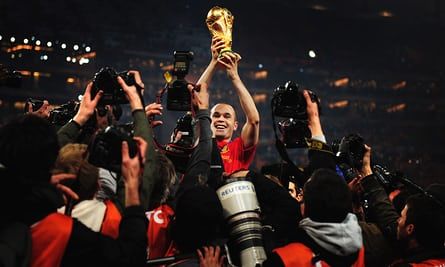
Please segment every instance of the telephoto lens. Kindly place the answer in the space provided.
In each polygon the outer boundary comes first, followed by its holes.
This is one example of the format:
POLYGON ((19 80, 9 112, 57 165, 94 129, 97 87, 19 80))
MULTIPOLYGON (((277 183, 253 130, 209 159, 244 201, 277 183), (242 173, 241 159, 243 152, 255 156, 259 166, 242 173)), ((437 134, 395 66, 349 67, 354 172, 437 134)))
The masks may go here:
POLYGON ((260 266, 263 261, 267 259, 262 240, 262 227, 260 219, 260 208, 258 202, 254 185, 249 180, 237 178, 238 179, 230 179, 226 180, 224 185, 217 189, 217 194, 223 208, 223 214, 228 224, 230 232, 230 238, 236 245, 237 250, 240 254, 240 258, 241 266, 246 267, 251 267, 260 266))

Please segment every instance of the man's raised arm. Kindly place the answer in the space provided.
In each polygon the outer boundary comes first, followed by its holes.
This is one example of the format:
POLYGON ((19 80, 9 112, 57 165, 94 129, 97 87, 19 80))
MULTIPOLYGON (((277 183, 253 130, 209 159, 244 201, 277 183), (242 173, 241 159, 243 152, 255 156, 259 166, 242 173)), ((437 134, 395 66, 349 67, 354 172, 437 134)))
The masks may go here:
POLYGON ((240 103, 246 117, 246 122, 243 127, 241 133, 241 137, 244 147, 247 148, 258 144, 259 138, 259 123, 260 119, 258 111, 252 97, 247 89, 241 80, 238 73, 238 63, 241 58, 239 54, 233 53, 228 52, 224 53, 222 57, 218 59, 218 62, 226 67, 227 71, 227 75, 232 82, 234 86, 240 101, 240 103))

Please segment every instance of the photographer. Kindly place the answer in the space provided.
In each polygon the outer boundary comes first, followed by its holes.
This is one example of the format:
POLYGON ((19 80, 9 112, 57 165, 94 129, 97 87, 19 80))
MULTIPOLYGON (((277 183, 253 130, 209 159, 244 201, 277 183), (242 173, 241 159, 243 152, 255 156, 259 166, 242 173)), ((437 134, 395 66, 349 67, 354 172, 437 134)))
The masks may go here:
POLYGON ((59 149, 56 133, 48 122, 35 116, 27 115, 19 118, 2 127, 0 133, 0 161, 4 167, 4 185, 9 191, 2 195, 2 202, 11 205, 10 200, 14 200, 13 209, 4 209, 10 211, 8 217, 24 223, 29 226, 32 237, 32 249, 31 266, 144 266, 146 254, 146 238, 145 234, 147 223, 139 198, 140 162, 139 157, 130 158, 128 154, 128 146, 123 142, 122 147, 122 172, 126 186, 125 208, 120 226, 119 237, 115 239, 94 232, 75 219, 57 213, 56 209, 63 203, 62 195, 50 181, 51 177, 50 172, 56 158, 59 149))
MULTIPOLYGON (((165 202, 161 202, 159 207, 149 213, 150 224, 148 233, 149 237, 150 259, 159 257, 168 256, 179 253, 194 253, 204 245, 211 245, 216 238, 221 220, 221 207, 214 190, 207 186, 210 167, 210 159, 212 151, 212 134, 210 129, 209 102, 209 96, 206 84, 188 87, 192 97, 192 111, 198 124, 199 134, 199 143, 194 149, 179 187, 175 193, 174 198, 169 199, 165 202)), ((174 266, 181 266, 181 264, 190 264, 198 266, 196 258, 182 262, 174 266)), ((210 255, 205 255, 203 259, 208 259, 210 255)), ((165 190, 171 190, 168 186, 165 190)))
MULTIPOLYGON (((331 149, 327 144, 323 133, 319 116, 319 110, 317 102, 312 99, 310 92, 305 90, 303 94, 306 103, 307 123, 312 139, 306 139, 309 149, 308 153, 309 164, 305 169, 305 175, 311 177, 304 183, 302 213, 304 219, 298 222, 299 226, 289 229, 288 234, 291 243, 275 249, 269 256, 262 266, 316 266, 320 265, 333 266, 364 266, 364 252, 360 227, 355 216, 352 212, 351 194, 345 181, 335 173, 335 159, 331 149)), ((288 212, 283 210, 282 214, 288 212)))
POLYGON ((318 104, 312 100, 309 91, 304 90, 303 95, 306 101, 307 109, 306 107, 308 118, 308 127, 311 133, 311 138, 308 142, 309 148, 308 152, 309 164, 304 170, 307 178, 308 177, 317 169, 325 168, 335 170, 335 159, 331 147, 326 144, 326 139, 323 132, 321 124, 319 111, 318 104))
POLYGON ((371 148, 367 146, 363 161, 360 182, 369 203, 369 215, 370 219, 376 222, 386 237, 391 240, 395 248, 400 249, 401 255, 401 259, 392 263, 391 266, 440 266, 445 264, 445 250, 444 246, 445 238, 445 233, 444 229, 445 221, 445 185, 436 184, 431 186, 419 193, 408 198, 407 203, 402 211, 401 216, 397 213, 389 200, 384 188, 380 184, 374 175, 371 168, 371 148))
POLYGON ((197 113, 195 116, 199 124, 199 141, 198 145, 193 152, 186 171, 176 195, 176 211, 175 226, 173 229, 173 237, 181 252, 193 252, 204 245, 208 245, 217 238, 217 230, 222 222, 222 209, 218 199, 214 190, 207 185, 210 168, 210 161, 212 150, 212 142, 210 126, 209 101, 209 96, 206 84, 200 84, 191 90, 193 110, 197 113))
MULTIPOLYGON (((145 210, 149 210, 149 199, 153 191, 153 187, 158 176, 159 170, 158 157, 157 159, 153 137, 152 129, 145 117, 142 100, 138 92, 139 88, 145 88, 138 71, 129 71, 128 74, 133 75, 136 85, 128 86, 119 75, 116 82, 120 85, 130 105, 134 121, 134 136, 142 137, 147 143, 148 147, 145 157, 147 167, 144 171, 141 194, 141 202, 145 210)), ((58 132, 59 145, 63 145, 67 143, 71 143, 78 139, 83 127, 91 117, 95 114, 95 110, 104 92, 100 89, 93 99, 91 95, 93 83, 89 83, 86 89, 78 110, 74 118, 60 129, 58 132)), ((98 193, 99 197, 104 200, 108 198, 113 198, 117 191, 116 178, 116 174, 112 173, 106 169, 100 168, 100 183, 101 187, 98 193)), ((125 191, 121 190, 118 198, 122 200, 124 197, 121 193, 125 191)))
MULTIPOLYGON (((141 97, 143 92, 139 95, 137 85, 128 86, 122 78, 118 76, 118 81, 125 93, 130 105, 134 121, 134 136, 142 137, 147 143, 147 151, 145 157, 145 167, 141 187, 141 203, 145 210, 149 210, 153 203, 150 202, 154 189, 155 184, 159 182, 163 177, 159 177, 164 173, 160 169, 158 153, 155 149, 155 145, 153 137, 153 131, 145 116, 145 111, 141 97)), ((144 85, 138 71, 129 71, 129 73, 134 75, 135 81, 143 91, 144 85)))
POLYGON ((241 58, 239 54, 228 52, 223 54, 221 58, 218 57, 220 51, 224 45, 224 41, 216 37, 212 39, 211 51, 212 55, 210 63, 198 81, 198 83, 205 83, 209 84, 215 70, 218 65, 223 65, 226 69, 227 75, 232 83, 239 98, 241 106, 246 116, 246 122, 242 128, 241 136, 232 140, 234 131, 239 127, 234 108, 230 104, 222 103, 216 105, 211 109, 212 127, 213 136, 216 138, 223 162, 224 166, 224 171, 229 174, 242 169, 248 169, 254 157, 257 144, 259 140, 259 127, 260 117, 252 97, 240 78, 238 72, 238 63, 241 58))
MULTIPOLYGON (((325 144, 326 141, 322 130, 318 112, 318 108, 316 108, 316 103, 312 102, 307 91, 304 91, 304 97, 306 98, 308 118, 308 125, 312 135, 312 141, 310 142, 308 155, 309 159, 309 165, 305 170, 305 176, 311 176, 314 171, 321 168, 326 168, 335 171, 336 169, 336 161, 330 147, 325 144)), ((380 266, 388 264, 389 260, 393 253, 389 246, 388 240, 385 239, 376 224, 359 221, 359 225, 361 229, 363 243, 365 255, 364 259, 366 266, 380 266)), ((352 187, 352 183, 359 181, 356 179, 348 185, 352 187)), ((362 161, 365 163, 368 161, 364 160, 362 161)))

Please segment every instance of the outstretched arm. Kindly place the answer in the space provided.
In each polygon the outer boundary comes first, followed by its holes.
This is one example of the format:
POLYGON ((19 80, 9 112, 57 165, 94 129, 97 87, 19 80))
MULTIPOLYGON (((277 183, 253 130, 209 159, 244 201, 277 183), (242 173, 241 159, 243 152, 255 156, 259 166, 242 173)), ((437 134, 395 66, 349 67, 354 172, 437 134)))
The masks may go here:
MULTIPOLYGON (((153 137, 153 130, 145 116, 145 113, 142 100, 135 86, 128 86, 119 76, 118 80, 124 91, 130 104, 134 120, 134 135, 141 137, 146 141, 147 145, 146 152, 142 155, 145 159, 145 166, 142 178, 141 185, 140 196, 141 204, 146 211, 149 207, 149 201, 158 175, 154 173, 155 167, 158 164, 156 154, 155 145, 153 137)), ((128 72, 134 75, 136 83, 142 88, 145 88, 140 75, 138 71, 130 71, 128 72)))
POLYGON ((308 126, 310 130, 312 136, 310 141, 308 154, 309 160, 309 165, 306 171, 309 176, 316 170, 322 168, 328 168, 335 171, 336 169, 336 164, 334 155, 330 146, 326 144, 326 139, 323 133, 319 115, 319 110, 317 102, 312 101, 311 96, 309 91, 304 90, 303 94, 307 104, 308 126))
POLYGON ((225 42, 221 39, 223 38, 214 37, 213 39, 212 37, 211 50, 212 57, 208 66, 203 73, 199 79, 197 83, 198 84, 202 84, 207 83, 205 84, 210 84, 212 78, 215 70, 217 66, 218 62, 219 51, 223 48, 225 47, 225 42))
POLYGON ((72 120, 62 127, 57 133, 60 147, 62 147, 67 144, 75 142, 79 135, 81 129, 89 119, 94 113, 96 107, 103 93, 104 92, 100 90, 92 99, 91 93, 92 87, 92 83, 89 83, 87 86, 79 107, 77 113, 72 120))
POLYGON ((253 146, 257 144, 259 140, 259 122, 260 120, 258 111, 252 97, 247 89, 241 80, 238 73, 238 63, 241 58, 239 54, 229 53, 224 53, 222 57, 218 59, 218 62, 226 67, 228 76, 232 82, 234 86, 240 101, 241 107, 243 110, 246 117, 246 122, 243 127, 241 133, 241 138, 243 142, 243 146, 246 148, 253 146))
POLYGON ((212 149, 212 133, 210 127, 211 120, 209 110, 209 96, 207 88, 207 84, 199 84, 194 87, 190 86, 188 88, 192 96, 192 107, 195 113, 195 118, 198 122, 199 134, 199 142, 194 150, 188 163, 187 169, 179 190, 177 196, 188 189, 195 186, 206 184, 209 175, 210 169, 212 149))
POLYGON ((397 239, 397 223, 399 215, 390 201, 386 192, 373 174, 371 166, 371 147, 365 144, 365 151, 363 159, 363 166, 361 171, 360 169, 360 183, 364 191, 364 195, 368 202, 368 206, 367 213, 369 222, 373 222, 376 223, 385 236, 394 241, 397 239))

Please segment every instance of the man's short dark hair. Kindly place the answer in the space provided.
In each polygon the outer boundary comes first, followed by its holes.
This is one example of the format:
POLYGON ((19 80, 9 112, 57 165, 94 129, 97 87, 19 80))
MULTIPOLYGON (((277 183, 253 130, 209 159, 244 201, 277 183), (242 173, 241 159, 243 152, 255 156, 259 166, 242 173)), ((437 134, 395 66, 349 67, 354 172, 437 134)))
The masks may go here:
POLYGON ((160 205, 165 203, 169 200, 175 196, 176 191, 179 182, 176 175, 175 168, 172 162, 168 158, 165 154, 161 153, 156 153, 155 156, 158 163, 154 168, 152 173, 154 173, 156 178, 154 182, 152 193, 149 202, 148 209, 150 210, 154 209, 160 205))
POLYGON ((7 124, 0 129, 0 162, 6 167, 7 171, 17 177, 24 177, 32 179, 27 179, 27 183, 49 182, 49 173, 53 166, 58 155, 59 147, 57 136, 54 128, 48 121, 34 115, 24 115, 7 124))
POLYGON ((319 169, 313 173, 309 180, 305 183, 304 192, 305 216, 309 217, 311 220, 319 222, 333 222, 338 223, 343 221, 346 217, 348 213, 352 211, 352 198, 351 193, 345 181, 335 171, 328 169, 319 169))
POLYGON ((405 225, 410 224, 414 224, 414 236, 417 242, 423 247, 436 249, 437 248, 443 248, 445 240, 445 213, 437 203, 425 195, 417 194, 408 198, 407 203, 407 212, 405 225))
POLYGON ((211 244, 219 236, 221 224, 224 222, 223 219, 222 206, 215 191, 207 186, 196 186, 189 189, 182 194, 177 201, 175 213, 176 217, 172 227, 173 238, 178 247, 181 252, 193 252, 200 247, 211 244))

